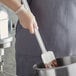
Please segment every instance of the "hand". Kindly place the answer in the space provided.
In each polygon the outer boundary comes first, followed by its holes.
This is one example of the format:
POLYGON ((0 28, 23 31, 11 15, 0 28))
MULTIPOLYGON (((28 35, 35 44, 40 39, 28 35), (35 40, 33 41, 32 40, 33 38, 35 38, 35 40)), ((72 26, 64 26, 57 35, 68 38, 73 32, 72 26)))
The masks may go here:
POLYGON ((23 28, 27 29, 32 33, 34 33, 34 30, 35 28, 38 29, 37 23, 35 17, 31 12, 32 11, 26 10, 25 9, 21 11, 17 14, 20 22, 23 28))

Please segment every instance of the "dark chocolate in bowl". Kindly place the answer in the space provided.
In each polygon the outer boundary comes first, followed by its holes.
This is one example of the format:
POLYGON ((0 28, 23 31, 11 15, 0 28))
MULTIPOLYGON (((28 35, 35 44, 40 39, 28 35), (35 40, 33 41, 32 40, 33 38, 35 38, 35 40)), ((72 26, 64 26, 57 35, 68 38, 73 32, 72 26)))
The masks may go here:
POLYGON ((34 65, 33 68, 34 69, 36 74, 34 75, 39 76, 76 76, 76 56, 67 56, 69 57, 58 58, 56 59, 58 66, 53 68, 45 68, 44 64, 43 63, 37 64, 34 65))

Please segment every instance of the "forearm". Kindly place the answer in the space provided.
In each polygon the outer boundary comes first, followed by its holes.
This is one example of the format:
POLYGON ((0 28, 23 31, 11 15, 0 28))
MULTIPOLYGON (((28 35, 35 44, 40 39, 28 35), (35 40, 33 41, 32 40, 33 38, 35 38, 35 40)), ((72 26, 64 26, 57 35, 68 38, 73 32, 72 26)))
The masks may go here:
POLYGON ((17 0, 0 0, 0 2, 4 4, 15 12, 19 7, 20 9, 21 3, 17 0))
POLYGON ((25 3, 25 9, 24 6, 22 6, 20 2, 17 0, 0 0, 0 2, 4 4, 15 12, 19 19, 20 23, 21 24, 23 28, 27 29, 32 33, 34 33, 34 29, 37 28, 38 29, 37 23, 34 15, 29 11, 30 9, 28 5, 27 0, 24 0, 26 1, 22 3, 25 3))

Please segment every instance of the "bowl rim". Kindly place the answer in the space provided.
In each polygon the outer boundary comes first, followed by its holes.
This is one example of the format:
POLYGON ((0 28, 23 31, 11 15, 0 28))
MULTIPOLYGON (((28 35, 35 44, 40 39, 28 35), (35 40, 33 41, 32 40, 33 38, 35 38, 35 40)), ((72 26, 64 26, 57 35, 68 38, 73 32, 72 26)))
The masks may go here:
MULTIPOLYGON (((33 67, 33 69, 38 70, 55 70, 63 68, 66 68, 70 66, 71 65, 75 65, 76 63, 76 62, 73 62, 73 63, 65 65, 59 66, 60 67, 48 68, 37 68, 37 65, 39 64, 34 64, 33 67)), ((76 58, 75 54, 74 56, 67 56, 59 58, 59 57, 55 59, 62 59, 71 58, 69 59, 74 58, 76 58)))

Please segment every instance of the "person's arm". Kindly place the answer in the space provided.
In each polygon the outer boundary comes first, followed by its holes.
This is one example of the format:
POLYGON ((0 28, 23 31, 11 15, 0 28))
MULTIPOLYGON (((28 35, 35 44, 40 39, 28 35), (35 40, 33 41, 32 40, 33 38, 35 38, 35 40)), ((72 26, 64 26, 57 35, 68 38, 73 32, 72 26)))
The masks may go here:
POLYGON ((24 8, 18 0, 0 0, 0 2, 4 4, 14 11, 14 13, 15 11, 17 15, 22 26, 27 29, 32 33, 34 33, 34 29, 37 28, 38 29, 37 23, 35 18, 33 14, 31 13, 32 12, 24 8))
POLYGON ((17 0, 0 0, 0 2, 4 4, 14 11, 16 11, 21 7, 21 3, 17 0))

